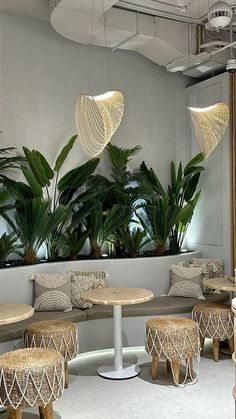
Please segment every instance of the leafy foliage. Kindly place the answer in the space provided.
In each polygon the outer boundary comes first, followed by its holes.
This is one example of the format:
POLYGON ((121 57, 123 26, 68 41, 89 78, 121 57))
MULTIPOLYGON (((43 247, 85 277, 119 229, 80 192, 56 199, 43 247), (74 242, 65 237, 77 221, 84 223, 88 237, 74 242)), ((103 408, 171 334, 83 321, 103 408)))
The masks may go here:
POLYGON ((15 210, 11 215, 4 214, 4 217, 11 227, 15 235, 19 240, 23 249, 22 255, 23 259, 26 263, 35 263, 37 260, 37 253, 39 249, 43 244, 50 233, 56 229, 59 224, 63 221, 66 209, 62 206, 58 206, 53 213, 50 214, 51 201, 40 198, 34 198, 31 200, 27 200, 17 203, 15 210))
POLYGON ((205 169, 201 165, 203 158, 202 153, 196 156, 183 168, 181 162, 177 167, 173 161, 170 168, 171 181, 166 191, 153 169, 146 166, 145 161, 141 165, 139 171, 133 173, 128 167, 130 160, 140 151, 142 147, 124 148, 110 144, 106 147, 111 165, 110 177, 94 173, 99 163, 99 158, 92 159, 79 166, 74 168, 60 178, 60 170, 72 149, 77 137, 76 135, 69 139, 56 158, 54 166, 50 165, 46 158, 38 151, 23 147, 24 157, 12 156, 13 148, 0 149, 0 183, 3 187, 0 191, 0 214, 8 223, 12 230, 12 234, 0 236, 0 262, 13 252, 20 254, 26 263, 34 263, 37 259, 37 252, 42 245, 46 245, 48 259, 57 259, 60 254, 75 260, 81 251, 87 239, 89 239, 92 258, 101 258, 102 247, 106 241, 114 246, 116 255, 136 257, 144 245, 151 241, 154 246, 156 254, 160 255, 164 253, 167 240, 169 240, 170 252, 175 253, 179 252, 194 210, 201 194, 197 189, 201 172, 205 169), (16 181, 7 176, 9 170, 20 168, 27 182, 16 181), (138 223, 134 219, 134 213, 138 218, 138 223))
POLYGON ((137 227, 133 228, 129 225, 122 225, 115 233, 113 238, 111 242, 118 245, 123 250, 122 255, 132 257, 137 257, 143 246, 150 242, 150 238, 146 236, 147 234, 146 230, 142 230, 137 227))
POLYGON ((19 245, 17 245, 16 240, 17 242, 17 238, 14 233, 12 233, 8 235, 5 232, 0 238, 0 264, 4 262, 10 254, 19 254, 19 245))
MULTIPOLYGON (((60 206, 64 207, 63 216, 54 229, 49 232, 46 238, 47 256, 50 259, 55 259, 58 257, 62 243, 62 233, 67 223, 69 223, 73 208, 80 200, 79 189, 84 185, 96 168, 100 159, 93 159, 76 168, 69 171, 59 180, 59 174, 60 170, 72 148, 78 135, 76 135, 70 138, 57 157, 54 168, 51 168, 47 160, 42 154, 35 150, 32 151, 25 147, 23 148, 27 164, 22 166, 22 171, 27 181, 29 190, 34 194, 28 199, 39 198, 52 202, 48 212, 50 218, 60 206)), ((19 195, 22 190, 22 184, 14 185, 14 192, 19 195)), ((24 194, 27 188, 24 187, 24 194)))
POLYGON ((83 248, 86 241, 89 235, 89 231, 84 231, 82 227, 82 224, 79 224, 76 228, 72 229, 68 228, 62 236, 61 241, 61 242, 63 246, 63 255, 67 256, 71 259, 77 259, 78 254, 80 253, 83 248))
POLYGON ((13 169, 17 169, 20 167, 20 163, 24 161, 24 158, 18 155, 14 156, 12 156, 12 152, 14 152, 16 148, 12 147, 7 147, 9 148, 0 148, 0 183, 4 183, 5 175, 6 177, 6 172, 13 169))
POLYGON ((200 196, 200 192, 196 192, 200 174, 204 169, 200 164, 204 158, 201 153, 188 162, 183 171, 181 162, 177 171, 173 160, 171 163, 171 184, 166 192, 162 186, 158 178, 152 168, 148 169, 144 162, 140 165, 140 170, 137 174, 137 178, 140 183, 139 192, 145 201, 142 211, 137 214, 143 227, 147 230, 149 236, 155 247, 156 254, 160 255, 164 253, 167 239, 169 238, 170 242, 170 249, 174 254, 179 252, 185 235, 193 214, 194 209, 200 196))

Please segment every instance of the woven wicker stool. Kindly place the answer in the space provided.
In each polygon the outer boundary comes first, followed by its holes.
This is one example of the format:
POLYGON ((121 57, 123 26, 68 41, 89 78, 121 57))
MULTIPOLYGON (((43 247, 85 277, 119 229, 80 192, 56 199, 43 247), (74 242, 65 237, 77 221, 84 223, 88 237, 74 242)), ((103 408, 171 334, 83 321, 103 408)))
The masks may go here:
POLYGON ((56 400, 62 395, 64 387, 64 361, 61 355, 54 350, 37 348, 28 348, 12 351, 4 354, 0 356, 0 403, 7 408, 9 419, 21 419, 22 415, 21 409, 29 407, 38 406, 41 419, 53 419, 53 413, 52 402, 56 400))
POLYGON ((166 317, 157 317, 146 322, 146 338, 145 349, 152 357, 152 379, 156 379, 157 377, 159 359, 166 359, 167 366, 167 370, 172 372, 173 378, 176 385, 179 385, 180 365, 180 361, 185 360, 186 362, 186 373, 184 382, 187 380, 188 374, 193 381, 192 357, 197 357, 199 362, 200 348, 198 331, 198 327, 196 323, 190 319, 168 316, 166 317))
POLYGON ((234 335, 233 318, 233 314, 229 305, 225 304, 210 303, 208 304, 199 304, 194 307, 192 314, 192 318, 198 323, 200 336, 201 348, 203 351, 204 347, 204 342, 205 338, 209 338, 213 339, 213 357, 216 362, 219 360, 219 342, 221 341, 228 340, 231 354, 234 350, 233 333, 234 335))
POLYGON ((53 320, 49 321, 45 321, 35 322, 31 324, 24 330, 23 335, 24 343, 25 347, 40 347, 53 349, 59 352, 63 357, 65 361, 65 388, 68 388, 68 361, 72 360, 77 354, 78 348, 78 338, 77 327, 72 323, 67 321, 59 320, 53 320))

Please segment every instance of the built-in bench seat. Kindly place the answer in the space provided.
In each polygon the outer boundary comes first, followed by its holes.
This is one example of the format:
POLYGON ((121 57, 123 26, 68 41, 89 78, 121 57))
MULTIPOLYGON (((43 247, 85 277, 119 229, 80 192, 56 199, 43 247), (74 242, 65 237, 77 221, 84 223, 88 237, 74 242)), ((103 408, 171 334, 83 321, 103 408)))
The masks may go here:
MULTIPOLYGON (((223 292, 220 294, 207 295, 205 300, 201 300, 194 298, 172 297, 155 297, 150 301, 140 304, 123 306, 122 313, 123 317, 155 316, 172 314, 174 315, 190 313, 195 305, 199 303, 216 302, 222 303, 228 301, 229 297, 229 293, 223 292)), ((113 306, 93 305, 92 309, 79 310, 81 309, 75 309, 70 312, 37 312, 30 318, 21 322, 8 325, 0 326, 0 343, 10 341, 16 340, 21 338, 23 329, 29 324, 35 321, 57 319, 63 319, 71 321, 75 323, 83 322, 87 320, 92 320, 109 318, 113 317, 113 306)))

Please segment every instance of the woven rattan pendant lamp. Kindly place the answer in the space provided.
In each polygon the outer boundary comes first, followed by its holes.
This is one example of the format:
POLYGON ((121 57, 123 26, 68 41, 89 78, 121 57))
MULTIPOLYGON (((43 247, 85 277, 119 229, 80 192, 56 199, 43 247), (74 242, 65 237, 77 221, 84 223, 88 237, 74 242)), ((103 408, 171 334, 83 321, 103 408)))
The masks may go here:
MULTIPOLYGON (((109 91, 100 95, 84 94, 80 94, 76 101, 75 112, 76 123, 80 140, 83 150, 88 157, 92 158, 98 156, 104 149, 119 126, 124 112, 124 99, 122 93, 119 91, 109 91)), ((94 4, 94 0, 93 0, 93 4, 91 30, 91 40, 90 45, 92 44, 93 32, 94 4)), ((106 24, 104 20, 105 44, 107 50, 106 24)), ((89 79, 88 88, 90 85, 91 59, 91 55, 90 53, 89 72, 89 79)), ((105 20, 104 5, 104 0, 99 0, 101 3, 104 18, 105 20)), ((109 80, 108 58, 107 56, 107 66, 108 78, 109 80)))
POLYGON ((229 120, 229 110, 227 105, 223 102, 219 102, 213 105, 203 108, 197 108, 189 107, 189 109, 196 137, 203 155, 207 158, 212 152, 221 140, 227 128, 229 120))
POLYGON ((120 124, 123 115, 124 107, 124 101, 122 93, 118 91, 111 91, 104 94, 96 96, 86 95, 84 94, 79 96, 76 103, 76 122, 80 140, 84 151, 91 158, 96 156, 101 153, 110 140, 120 124))

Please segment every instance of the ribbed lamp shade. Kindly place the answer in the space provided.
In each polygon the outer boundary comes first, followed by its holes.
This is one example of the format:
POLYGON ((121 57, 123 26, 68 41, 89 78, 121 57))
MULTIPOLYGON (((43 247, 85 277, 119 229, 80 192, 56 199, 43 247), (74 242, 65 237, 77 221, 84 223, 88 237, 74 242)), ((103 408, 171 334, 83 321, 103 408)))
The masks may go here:
POLYGON ((80 140, 84 151, 87 156, 91 158, 95 157, 100 154, 108 143, 120 124, 124 110, 124 99, 122 93, 118 91, 111 91, 101 95, 95 96, 82 94, 77 98, 75 113, 77 126, 80 140))
POLYGON ((203 108, 197 108, 189 107, 191 117, 195 133, 202 152, 206 159, 210 155, 217 145, 221 140, 227 128, 229 120, 229 110, 227 105, 223 102, 219 102, 211 106, 203 108))

